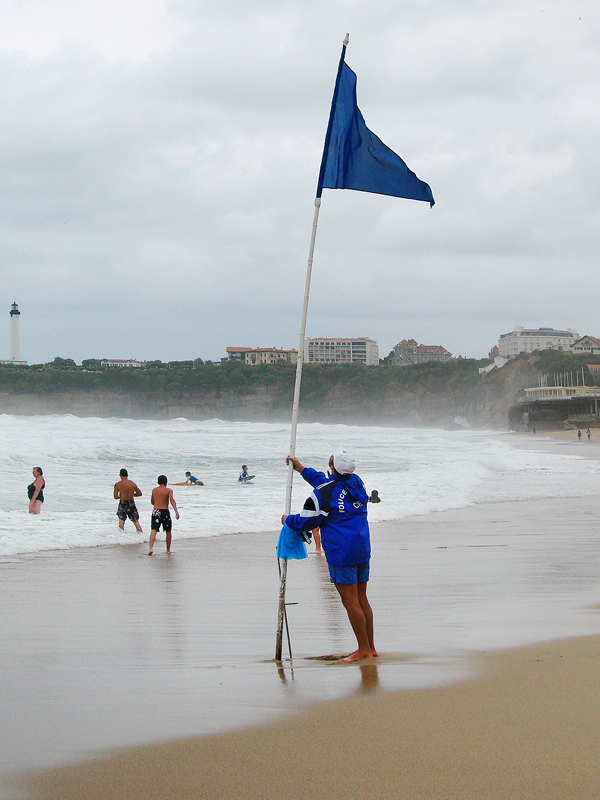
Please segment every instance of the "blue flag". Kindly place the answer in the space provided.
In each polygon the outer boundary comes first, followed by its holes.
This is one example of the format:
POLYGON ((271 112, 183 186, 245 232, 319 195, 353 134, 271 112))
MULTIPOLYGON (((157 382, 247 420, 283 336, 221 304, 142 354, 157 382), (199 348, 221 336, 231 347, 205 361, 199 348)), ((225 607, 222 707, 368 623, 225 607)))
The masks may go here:
POLYGON ((356 75, 344 62, 345 50, 344 46, 337 77, 318 184, 317 197, 321 197, 323 188, 357 190, 429 202, 431 206, 435 205, 432 192, 428 184, 420 180, 407 166, 404 161, 368 129, 357 105, 356 94, 356 75))

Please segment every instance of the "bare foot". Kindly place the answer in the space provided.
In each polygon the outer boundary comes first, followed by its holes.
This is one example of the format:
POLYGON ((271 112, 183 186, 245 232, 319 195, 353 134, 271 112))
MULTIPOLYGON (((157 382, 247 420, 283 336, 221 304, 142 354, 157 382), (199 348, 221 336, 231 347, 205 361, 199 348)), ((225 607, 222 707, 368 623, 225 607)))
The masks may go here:
POLYGON ((374 659, 372 653, 369 651, 362 653, 358 650, 343 658, 339 661, 346 663, 358 661, 370 660, 374 659))
MULTIPOLYGON (((352 657, 356 656, 359 654, 359 650, 357 650, 346 656, 344 660, 349 659, 352 657)), ((370 652, 371 652, 371 656, 374 658, 378 657, 378 652, 374 649, 376 648, 372 648, 370 652)), ((352 660, 357 660, 353 658, 352 658, 352 660)))
POLYGON ((153 551, 151 550, 150 550, 147 555, 150 556, 154 555, 153 554, 153 551))

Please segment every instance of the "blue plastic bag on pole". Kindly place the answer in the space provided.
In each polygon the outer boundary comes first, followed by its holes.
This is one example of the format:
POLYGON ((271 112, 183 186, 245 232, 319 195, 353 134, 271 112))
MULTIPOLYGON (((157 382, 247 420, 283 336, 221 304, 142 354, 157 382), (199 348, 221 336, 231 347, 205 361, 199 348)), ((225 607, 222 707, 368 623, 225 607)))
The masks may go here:
POLYGON ((308 555, 305 543, 300 533, 284 524, 280 533, 277 545, 277 558, 288 560, 295 559, 300 560, 308 557, 308 555))

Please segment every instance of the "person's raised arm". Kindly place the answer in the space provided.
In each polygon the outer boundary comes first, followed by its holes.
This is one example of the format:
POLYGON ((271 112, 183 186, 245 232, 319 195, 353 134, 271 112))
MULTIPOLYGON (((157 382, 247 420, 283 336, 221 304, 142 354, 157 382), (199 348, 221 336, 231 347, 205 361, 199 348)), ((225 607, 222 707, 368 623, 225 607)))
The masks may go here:
POLYGON ((294 470, 300 473, 304 470, 304 467, 297 458, 290 456, 286 456, 286 464, 292 463, 294 470))

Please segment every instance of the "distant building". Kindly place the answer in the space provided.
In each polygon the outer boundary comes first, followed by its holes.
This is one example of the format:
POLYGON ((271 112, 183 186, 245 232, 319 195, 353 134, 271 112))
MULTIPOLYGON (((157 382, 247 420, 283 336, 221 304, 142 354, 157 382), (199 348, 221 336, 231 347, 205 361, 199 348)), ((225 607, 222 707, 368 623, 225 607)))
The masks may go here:
POLYGON ((304 345, 304 363, 350 363, 359 362, 369 365, 379 365, 379 349, 376 342, 367 337, 359 337, 355 338, 306 338, 304 345))
POLYGON ((596 387, 582 386, 551 386, 528 388, 524 389, 526 400, 537 400, 559 399, 590 396, 599 397, 600 393, 596 387))
POLYGON ((244 356, 244 360, 247 365, 273 364, 279 361, 285 361, 291 364, 296 364, 298 352, 294 349, 290 350, 285 350, 281 348, 255 348, 245 352, 244 356))
POLYGON ((27 365, 27 361, 21 360, 20 353, 20 312, 17 303, 13 302, 9 313, 11 322, 10 325, 10 360, 0 360, 0 364, 7 365, 27 365))
POLYGON ((501 356, 496 354, 493 358, 490 364, 486 365, 485 367, 479 368, 479 375, 485 375, 489 373, 495 369, 501 369, 510 359, 506 356, 501 356))
POLYGON ((142 362, 134 359, 103 359, 99 362, 101 367, 110 367, 133 368, 138 368, 145 367, 146 362, 142 362))
POLYGON ((571 344, 570 348, 573 353, 583 353, 600 354, 600 339, 587 335, 578 339, 571 344))
POLYGON ((443 362, 451 360, 452 354, 443 347, 438 345, 428 345, 418 344, 415 339, 408 340, 404 339, 393 347, 394 355, 392 359, 392 364, 398 366, 404 366, 432 361, 441 361, 443 362))
POLYGON ((573 328, 565 330, 556 330, 551 328, 526 329, 521 326, 515 326, 512 332, 500 335, 498 345, 500 355, 513 358, 522 353, 531 353, 537 350, 554 349, 568 351, 570 347, 579 337, 577 330, 573 328))
POLYGON ((250 347, 227 347, 226 350, 227 356, 221 361, 245 361, 245 353, 250 351, 253 349, 250 347))
POLYGON ((292 364, 297 364, 297 350, 293 349, 289 350, 274 347, 270 348, 232 347, 226 347, 227 357, 220 360, 223 362, 232 361, 240 361, 249 365, 272 364, 282 360, 292 364))

